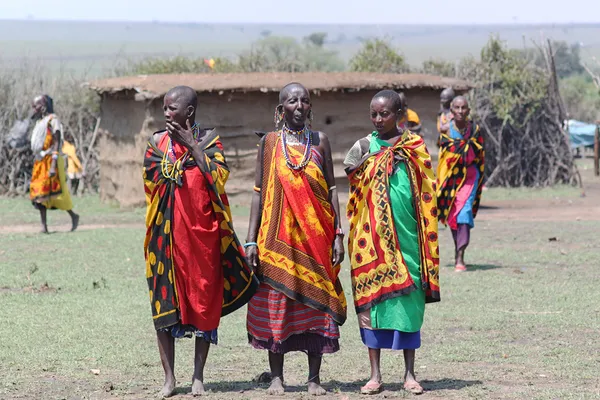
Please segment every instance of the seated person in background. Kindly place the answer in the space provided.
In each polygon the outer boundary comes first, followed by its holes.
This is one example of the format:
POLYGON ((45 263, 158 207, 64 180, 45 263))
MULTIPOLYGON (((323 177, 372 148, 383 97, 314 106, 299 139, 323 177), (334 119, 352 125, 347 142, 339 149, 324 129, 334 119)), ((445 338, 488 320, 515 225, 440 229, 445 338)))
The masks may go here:
POLYGON ((402 104, 402 110, 404 114, 400 119, 398 123, 399 130, 407 129, 416 134, 420 134, 422 126, 418 115, 416 112, 408 108, 407 98, 401 91, 399 94, 402 104))

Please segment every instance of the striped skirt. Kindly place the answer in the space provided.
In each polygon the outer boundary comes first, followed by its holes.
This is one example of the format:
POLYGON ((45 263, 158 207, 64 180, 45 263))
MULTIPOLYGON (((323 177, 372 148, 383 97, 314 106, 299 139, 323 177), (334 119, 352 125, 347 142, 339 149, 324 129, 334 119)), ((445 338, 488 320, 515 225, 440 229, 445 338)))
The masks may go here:
POLYGON ((301 351, 313 355, 318 355, 328 353, 333 353, 339 350, 339 328, 333 319, 323 312, 315 310, 297 301, 292 300, 277 290, 262 282, 257 292, 248 303, 247 325, 249 341, 254 348, 268 350, 272 352, 282 354, 292 351, 301 351))

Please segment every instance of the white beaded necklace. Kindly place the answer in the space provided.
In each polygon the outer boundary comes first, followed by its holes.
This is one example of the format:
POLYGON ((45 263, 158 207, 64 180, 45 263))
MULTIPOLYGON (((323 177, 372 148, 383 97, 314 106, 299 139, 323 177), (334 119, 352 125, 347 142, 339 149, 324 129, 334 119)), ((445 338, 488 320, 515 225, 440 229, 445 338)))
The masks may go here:
POLYGON ((282 151, 288 167, 293 170, 301 170, 307 165, 311 158, 312 136, 311 131, 305 126, 301 131, 294 131, 285 126, 282 127, 281 140, 282 151), (287 147, 288 143, 288 134, 295 138, 295 144, 303 144, 305 147, 304 155, 300 164, 295 164, 291 159, 288 153, 287 147), (298 139, 302 137, 304 138, 303 143, 298 139))

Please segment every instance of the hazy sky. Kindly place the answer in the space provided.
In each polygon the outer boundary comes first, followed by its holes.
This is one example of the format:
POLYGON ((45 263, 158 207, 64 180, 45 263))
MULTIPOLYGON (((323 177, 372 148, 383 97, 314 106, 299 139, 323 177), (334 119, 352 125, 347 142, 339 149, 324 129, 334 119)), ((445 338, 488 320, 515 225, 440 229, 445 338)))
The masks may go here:
POLYGON ((292 1, 242 0, 53 0, 0 0, 0 19, 24 19, 30 17, 37 19, 139 21, 192 22, 206 22, 327 23, 401 24, 406 23, 440 24, 535 23, 600 22, 600 0, 500 0, 411 0, 374 1, 370 0, 296 0, 292 1))

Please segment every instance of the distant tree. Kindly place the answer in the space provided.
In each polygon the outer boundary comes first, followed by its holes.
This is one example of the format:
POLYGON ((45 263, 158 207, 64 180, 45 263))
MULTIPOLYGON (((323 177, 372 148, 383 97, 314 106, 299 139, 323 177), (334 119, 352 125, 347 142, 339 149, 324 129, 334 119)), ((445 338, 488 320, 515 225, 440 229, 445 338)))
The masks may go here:
POLYGON ((250 51, 244 53, 239 56, 239 64, 242 71, 251 72, 279 71, 296 72, 302 70, 302 66, 301 56, 302 48, 294 38, 290 37, 285 37, 269 36, 254 43, 250 51))
POLYGON ((238 63, 240 70, 247 72, 262 72, 271 71, 294 72, 319 71, 333 71, 343 69, 344 65, 337 52, 328 50, 323 45, 318 45, 319 41, 325 39, 318 36, 304 40, 303 44, 298 43, 296 39, 289 37, 284 37, 272 36, 261 40, 254 43, 251 50, 240 55, 238 63), (317 45, 312 41, 317 41, 317 45))
POLYGON ((437 59, 431 59, 423 62, 422 72, 426 74, 436 75, 446 77, 456 77, 456 68, 454 63, 443 60, 437 59))
POLYGON ((562 96, 570 118, 586 122, 592 123, 600 119, 600 98, 598 90, 593 81, 590 77, 583 75, 574 75, 560 80, 560 87, 562 96))
POLYGON ((581 63, 580 50, 580 46, 578 43, 569 45, 563 41, 558 42, 553 42, 553 48, 557 73, 559 78, 564 78, 569 76, 582 74, 585 72, 581 63))
POLYGON ((211 71, 210 67, 204 62, 204 58, 190 58, 182 56, 177 56, 170 58, 148 58, 137 61, 133 61, 129 65, 118 72, 119 75, 143 75, 160 74, 183 73, 205 73, 211 71))
MULTIPOLYGON (((554 56, 554 61, 556 68, 557 76, 560 78, 565 78, 570 76, 583 74, 585 71, 582 65, 580 53, 580 47, 579 43, 572 44, 570 45, 563 41, 552 41, 551 44, 554 56)), ((532 48, 527 48, 520 50, 511 50, 513 53, 518 54, 524 58, 535 63, 539 67, 545 68, 547 62, 538 49, 532 48)))
POLYGON ((260 33, 260 35, 264 38, 271 36, 271 33, 273 33, 269 30, 262 30, 260 33))
POLYGON ((323 32, 316 32, 311 34, 304 38, 304 41, 318 47, 323 47, 324 44, 327 37, 327 33, 323 32))
POLYGON ((349 63, 350 70, 360 72, 398 73, 408 72, 410 69, 406 63, 403 56, 396 52, 387 40, 378 38, 364 41, 362 47, 352 58, 349 63))

